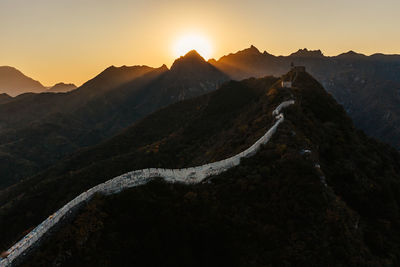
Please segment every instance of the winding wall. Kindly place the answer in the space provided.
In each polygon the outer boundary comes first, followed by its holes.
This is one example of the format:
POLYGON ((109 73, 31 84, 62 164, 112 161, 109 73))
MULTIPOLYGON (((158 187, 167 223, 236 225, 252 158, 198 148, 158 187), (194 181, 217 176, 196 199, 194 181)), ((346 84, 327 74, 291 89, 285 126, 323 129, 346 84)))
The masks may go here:
POLYGON ((290 105, 294 104, 294 100, 282 102, 272 113, 275 117, 276 121, 272 127, 259 139, 250 147, 244 151, 229 158, 200 166, 181 169, 174 169, 152 168, 133 171, 124 174, 111 179, 105 182, 95 186, 81 194, 69 202, 60 209, 50 216, 9 249, 7 251, 8 256, 0 261, 0 267, 12 265, 19 256, 23 255, 44 236, 44 234, 57 224, 63 217, 71 213, 72 209, 83 202, 88 200, 96 193, 107 194, 115 194, 120 192, 125 189, 145 184, 153 178, 160 177, 166 181, 173 183, 178 182, 188 184, 198 183, 210 176, 219 174, 227 170, 240 164, 240 158, 249 157, 255 154, 259 149, 262 144, 266 144, 271 138, 276 131, 279 124, 284 121, 284 117, 280 110, 290 105))

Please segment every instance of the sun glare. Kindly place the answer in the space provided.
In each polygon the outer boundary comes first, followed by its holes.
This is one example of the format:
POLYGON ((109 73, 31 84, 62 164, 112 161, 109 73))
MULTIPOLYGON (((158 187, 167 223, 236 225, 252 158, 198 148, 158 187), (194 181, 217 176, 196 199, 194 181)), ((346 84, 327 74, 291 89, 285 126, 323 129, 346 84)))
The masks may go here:
POLYGON ((203 36, 194 34, 190 34, 192 35, 187 35, 182 37, 176 41, 173 48, 174 50, 174 55, 176 58, 184 55, 188 52, 192 50, 196 50, 201 56, 207 60, 211 57, 212 53, 212 48, 210 43, 208 39, 203 36))

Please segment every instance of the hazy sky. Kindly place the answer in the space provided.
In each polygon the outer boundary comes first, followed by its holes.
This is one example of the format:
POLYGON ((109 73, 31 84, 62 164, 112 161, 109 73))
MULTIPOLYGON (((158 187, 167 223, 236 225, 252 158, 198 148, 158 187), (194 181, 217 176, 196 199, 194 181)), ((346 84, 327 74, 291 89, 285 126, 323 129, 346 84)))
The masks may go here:
POLYGON ((135 0, 0 0, 0 64, 13 66, 46 85, 50 85, 60 81, 73 82, 79 85, 110 65, 131 65, 144 64, 157 67, 165 63, 170 66, 174 58, 173 45, 181 37, 188 34, 199 34, 208 39, 212 47, 212 57, 218 58, 225 54, 245 48, 253 44, 260 49, 278 55, 287 55, 300 48, 321 49, 325 55, 335 55, 344 51, 353 50, 367 54, 378 52, 400 54, 400 0, 246 0, 195 1, 185 0, 147 1, 135 0))

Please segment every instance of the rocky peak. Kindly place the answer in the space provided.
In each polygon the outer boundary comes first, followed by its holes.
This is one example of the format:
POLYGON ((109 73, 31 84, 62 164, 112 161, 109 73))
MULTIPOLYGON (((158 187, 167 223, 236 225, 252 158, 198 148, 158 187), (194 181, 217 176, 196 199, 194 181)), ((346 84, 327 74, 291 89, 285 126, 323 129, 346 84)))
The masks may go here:
POLYGON ((302 49, 300 49, 296 52, 291 54, 290 56, 295 57, 322 57, 324 56, 321 50, 309 50, 306 48, 302 49))
POLYGON ((171 67, 171 70, 182 69, 180 68, 185 68, 189 67, 190 68, 195 66, 199 66, 207 64, 208 66, 208 64, 204 59, 197 51, 193 50, 191 50, 186 54, 175 60, 171 67))

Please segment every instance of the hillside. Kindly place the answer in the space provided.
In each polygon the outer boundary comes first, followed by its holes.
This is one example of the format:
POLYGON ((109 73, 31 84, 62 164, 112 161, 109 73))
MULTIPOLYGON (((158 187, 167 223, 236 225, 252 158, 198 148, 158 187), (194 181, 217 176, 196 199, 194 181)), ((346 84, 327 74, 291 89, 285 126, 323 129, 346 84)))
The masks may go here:
MULTIPOLYGON (((271 78, 259 81, 251 80, 242 83, 232 82, 225 85, 219 91, 191 100, 187 100, 157 111, 111 139, 90 149, 84 150, 56 165, 38 176, 27 179, 14 186, 0 192, 0 221, 1 227, 8 227, 10 237, 2 236, 2 247, 6 246, 5 242, 10 242, 14 235, 23 231, 39 222, 60 205, 64 204, 79 192, 90 187, 127 171, 149 167, 164 167, 177 168, 185 166, 196 165, 223 158, 234 154, 249 145, 262 135, 272 118, 270 113, 264 113, 262 106, 256 104, 266 88, 270 87, 277 79, 271 78), (43 207, 40 211, 30 214, 24 219, 17 213, 27 205, 31 207, 39 205, 43 207), (26 197, 18 200, 8 208, 6 203, 13 203, 12 199, 17 198, 21 191, 26 197), (244 140, 240 132, 249 133, 244 140), (10 229, 11 220, 16 229, 10 229), (259 118, 260 123, 252 123, 259 118), (227 95, 230 100, 224 103, 227 95), (94 162, 103 163, 93 166, 94 162), (237 144, 232 147, 225 144, 237 144)), ((272 106, 267 108, 272 110, 272 106)))
POLYGON ((48 93, 27 95, 18 97, 11 102, 0 106, 0 166, 10 166, 0 170, 0 189, 13 184, 20 179, 33 175, 83 147, 94 145, 103 140, 110 137, 133 123, 160 108, 181 100, 197 96, 216 89, 219 85, 228 80, 227 76, 200 57, 191 53, 177 60, 170 71, 165 65, 155 69, 144 66, 124 67, 110 67, 77 89, 64 94, 54 94, 48 93))
POLYGON ((400 154, 388 146, 369 138, 355 128, 343 109, 310 75, 303 73, 297 79, 292 90, 277 87, 276 78, 251 79, 240 82, 229 82, 213 93, 175 104, 152 114, 113 138, 92 148, 80 152, 38 176, 26 180, 0 193, 0 227, 8 230, 1 235, 2 247, 6 248, 28 230, 82 191, 98 183, 131 170, 149 167, 174 167, 193 166, 230 156, 248 147, 269 128, 272 120, 271 111, 285 99, 295 98, 296 104, 284 110, 286 119, 272 139, 257 155, 244 161, 237 168, 210 179, 207 183, 189 186, 168 184, 158 181, 126 191, 119 195, 104 197, 98 196, 79 212, 77 217, 57 231, 25 264, 30 265, 121 265, 132 264, 152 266, 222 265, 239 266, 290 265, 340 265, 375 266, 399 264, 399 228, 400 154))
POLYGON ((275 56, 265 52, 261 53, 258 49, 253 46, 247 49, 222 57, 218 61, 212 60, 212 64, 237 80, 252 77, 262 77, 266 75, 283 75, 291 64, 306 66, 308 72, 319 80, 328 92, 332 94, 337 101, 342 104, 358 128, 364 130, 367 134, 390 144, 399 149, 400 145, 400 99, 399 95, 400 89, 400 56, 376 54, 368 56, 351 51, 332 57, 324 56, 320 50, 311 51, 306 49, 302 49, 288 56, 275 56))
POLYGON ((0 93, 5 93, 11 96, 15 96, 23 93, 30 92, 34 92, 36 93, 45 91, 46 89, 41 83, 28 77, 18 70, 12 67, 6 66, 0 66, 0 93))

